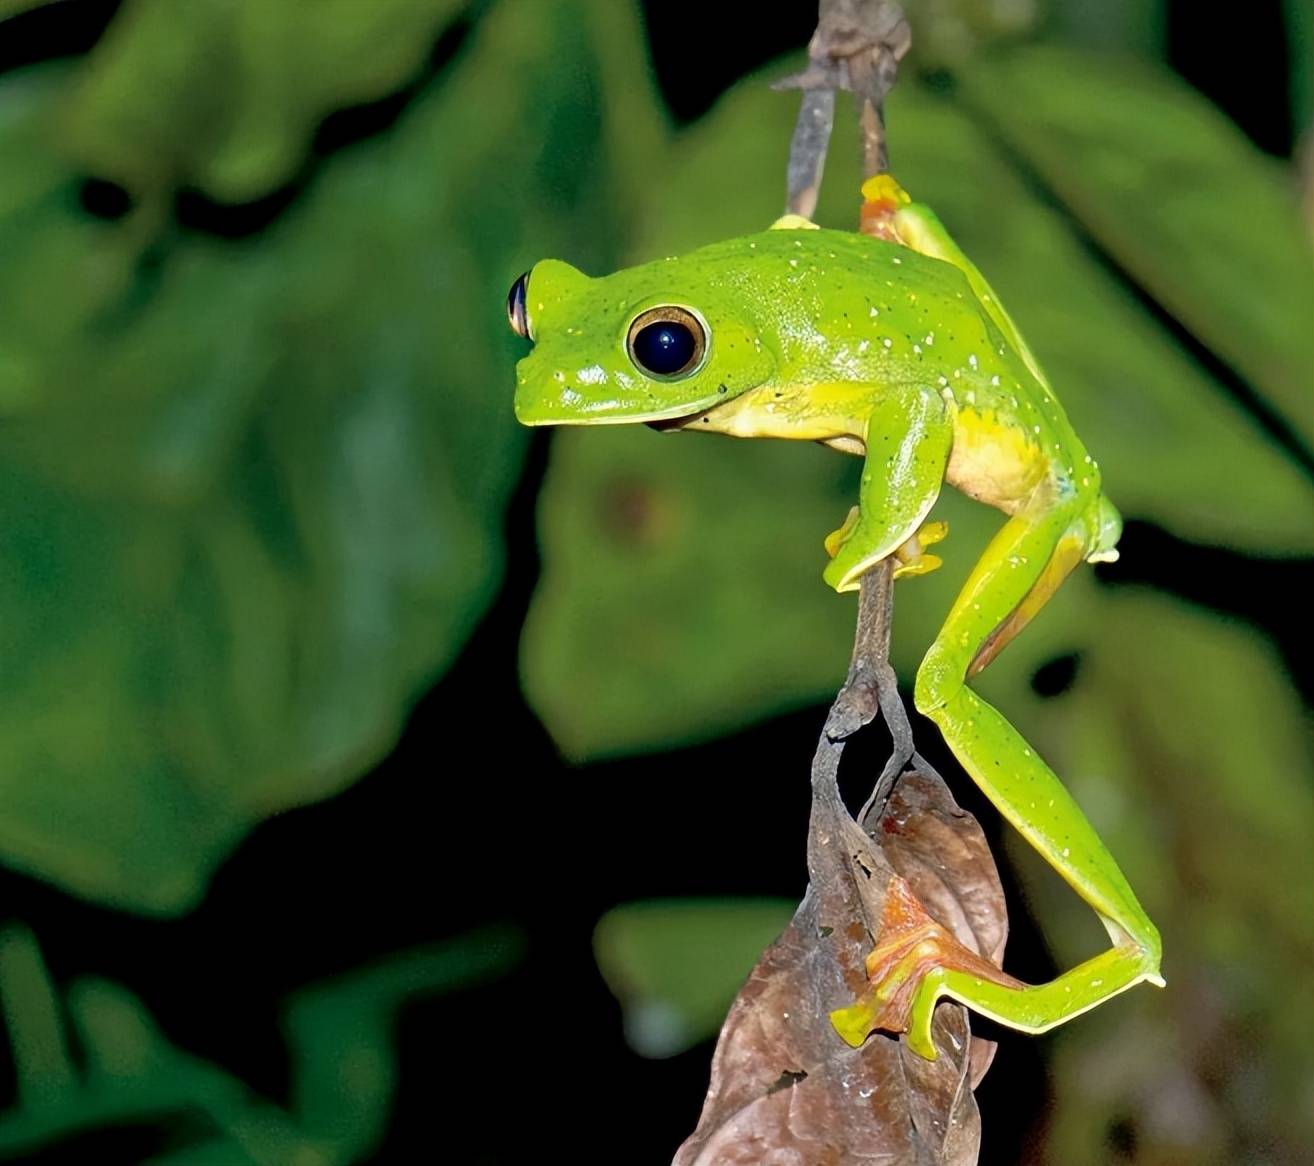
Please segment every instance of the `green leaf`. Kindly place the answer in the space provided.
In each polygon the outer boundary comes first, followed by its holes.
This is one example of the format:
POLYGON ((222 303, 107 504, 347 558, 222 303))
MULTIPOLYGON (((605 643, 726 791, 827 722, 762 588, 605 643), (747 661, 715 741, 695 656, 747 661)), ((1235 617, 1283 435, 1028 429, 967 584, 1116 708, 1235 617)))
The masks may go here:
MULTIPOLYGON (((49 119, 67 84, 67 69, 9 76, 0 90, 0 158, 38 162, 4 170, 0 188, 20 187, 0 225, 0 404, 9 414, 0 432, 0 584, 8 632, 0 692, 0 850, 8 861, 81 893, 133 909, 172 913, 194 904, 215 864, 262 817, 341 789, 391 746, 413 697, 449 664, 500 585, 503 510, 519 472, 525 436, 511 416, 510 391, 517 344, 500 310, 507 285, 543 248, 615 264, 636 151, 660 131, 640 69, 614 104, 629 128, 615 126, 597 94, 628 75, 613 64, 604 79, 586 0, 555 6, 505 0, 480 22, 453 68, 419 96, 392 131, 330 159, 300 200, 255 240, 235 242, 163 230, 146 205, 114 223, 93 220, 77 207, 75 175, 49 157, 49 119)), ((604 27, 623 27, 622 12, 610 4, 604 27)))
MULTIPOLYGON (((1019 690, 1009 693, 1009 716, 1056 768, 1103 836, 1163 934, 1165 992, 1136 991, 1084 1022, 1065 1027, 1058 1072, 1061 1097, 1052 1150, 1056 1161, 1077 1160, 1115 1119, 1131 1122, 1147 1160, 1166 1155, 1198 1161, 1250 1160, 1263 1149, 1276 1160, 1297 1160, 1314 1131, 1299 1085, 1310 1070, 1307 1026, 1293 1020, 1314 1014, 1314 995, 1307 972, 1314 887, 1298 873, 1314 830, 1314 761, 1308 746, 1308 721, 1273 649, 1257 634, 1152 593, 1101 590, 1098 636, 1119 646, 1117 652, 1085 652, 1071 692, 1047 701, 1019 690), (1192 1129, 1165 1129, 1154 1115, 1166 1095, 1195 1098, 1192 1129), (1228 1056, 1215 1062, 1192 1042, 1228 1048, 1228 1056), (1148 1042, 1157 1050, 1152 1058, 1125 1055, 1148 1042), (1218 1145, 1232 1145, 1234 1156, 1215 1157, 1218 1145)), ((1027 845, 1009 832, 1010 855, 1061 967, 1071 966, 1106 942, 1093 917, 1027 845)))
POLYGON ((594 934, 595 958, 606 982, 623 1007, 626 1039, 635 1051, 650 1057, 670 1057, 716 1034, 731 1001, 763 951, 789 923, 795 905, 785 900, 736 898, 727 900, 699 899, 636 902, 612 909, 600 919, 594 934))
POLYGON ((423 995, 456 991, 501 977, 525 958, 525 937, 512 927, 486 927, 452 940, 405 952, 328 982, 300 990, 289 1003, 285 1024, 292 1056, 295 1085, 292 1107, 299 1126, 309 1135, 336 1148, 343 1161, 355 1161, 383 1139, 397 1082, 394 1029, 400 1004, 423 995))
MULTIPOLYGON (((1290 71, 1289 91, 1293 125, 1296 133, 1298 149, 1302 138, 1308 145, 1308 136, 1314 129, 1314 33, 1314 12, 1304 0, 1285 0, 1283 5, 1290 71)), ((1306 185, 1306 210, 1308 218, 1308 185, 1306 185)))
POLYGON ((21 13, 56 2, 54 0, 0 0, 0 20, 6 20, 21 13))
POLYGON ((90 977, 73 982, 64 1001, 56 993, 33 935, 15 926, 0 938, 0 984, 18 1080, 19 1105, 0 1115, 0 1155, 11 1161, 88 1130, 136 1124, 158 1126, 175 1148, 151 1160, 153 1166, 292 1166, 307 1162, 353 1163, 362 1160, 380 1141, 397 1085, 394 1024, 402 1004, 424 996, 461 990, 506 974, 523 956, 523 937, 511 928, 491 928, 398 954, 334 980, 302 989, 290 999, 286 1024, 294 1098, 289 1110, 273 1104, 218 1067, 172 1044, 137 997, 121 985, 90 977), (66 1061, 63 1012, 71 1021, 82 1056, 76 1078, 66 1061))
POLYGON ((837 686, 845 676, 854 605, 826 591, 818 576, 825 560, 820 538, 842 521, 856 486, 856 465, 827 452, 766 443, 722 443, 619 429, 558 435, 538 508, 545 567, 524 632, 522 664, 526 694, 564 752, 574 759, 590 758, 717 736, 760 716, 794 708, 837 686))
MULTIPOLYGON (((858 460, 802 445, 596 429, 558 434, 538 512, 544 569, 522 640, 523 681, 532 704, 568 757, 590 758, 699 740, 831 695, 842 678, 852 631, 852 606, 818 581, 825 559, 820 543, 856 499, 858 460)), ((1128 518, 1152 521, 1184 537, 1262 552, 1314 550, 1310 484, 1295 465, 1084 247, 1070 217, 1041 201, 960 105, 910 84, 890 102, 891 147, 902 182, 937 208, 1019 320, 1084 439, 1100 458, 1107 489, 1128 518)), ((793 103, 752 78, 677 140, 666 168, 667 184, 652 193, 630 261, 681 252, 713 239, 757 230, 778 214, 793 103), (728 174, 734 175, 735 198, 725 198, 728 174)), ((943 570, 899 585, 893 649, 902 676, 908 681, 1001 516, 947 491, 935 514, 951 520, 943 570)), ((1036 666, 1095 637, 1094 580, 1085 568, 1064 585, 1042 616, 991 670, 990 683, 1023 690, 1036 666)), ((819 218, 838 227, 854 221, 857 201, 856 156, 836 134, 819 218)))
POLYGON ((1314 361, 1314 258, 1290 172, 1255 148, 1225 116, 1171 74, 1146 64, 1045 45, 976 64, 962 75, 966 101, 985 116, 993 132, 1033 168, 1114 259, 1206 346, 1258 390, 1307 449, 1314 445, 1314 417, 1310 392, 1314 361))
POLYGON ((171 0, 137 0, 122 9, 92 53, 65 115, 69 146, 80 163, 95 174, 114 179, 136 193, 191 185, 222 202, 248 202, 289 181, 306 156, 319 121, 332 110, 381 99, 418 74, 440 32, 458 18, 465 6, 458 0, 286 0, 273 4, 257 0, 195 0, 182 6, 171 0))

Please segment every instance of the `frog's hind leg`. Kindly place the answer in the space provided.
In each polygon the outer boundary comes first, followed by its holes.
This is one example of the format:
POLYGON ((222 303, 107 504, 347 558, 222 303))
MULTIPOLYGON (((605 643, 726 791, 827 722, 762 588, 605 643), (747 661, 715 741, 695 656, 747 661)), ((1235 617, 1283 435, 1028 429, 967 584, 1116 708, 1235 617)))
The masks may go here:
POLYGON ((1076 566, 1083 560, 1090 562, 1109 562, 1118 560, 1116 545, 1122 529, 1121 516, 1105 496, 1101 495, 1092 505, 1087 506, 1084 513, 1061 534, 1040 573, 1023 598, 1007 617, 990 632, 972 660, 967 673, 969 678, 984 670, 1013 638, 1026 627, 1076 566))
POLYGON ((1050 1028, 1145 979, 1159 984, 1160 938, 1111 855, 1061 782, 1001 714, 965 685, 974 665, 983 666, 1035 612, 1089 546, 1083 536, 1089 524, 1078 501, 1040 506, 1013 517, 996 536, 970 577, 917 675, 916 707, 937 722, 953 752, 990 800, 1100 916, 1115 946, 1047 984, 1029 987, 982 971, 949 938, 914 929, 908 953, 885 952, 867 999, 833 1016, 838 1031, 853 1043, 874 1026, 909 1029, 909 1045, 924 1056, 935 1057, 929 1028, 936 1000, 947 995, 1006 1025, 1035 1033, 1050 1028), (889 1001, 901 1001, 897 1023, 891 1023, 889 1001))
POLYGON ((1016 607, 987 635, 968 666, 967 677, 974 676, 986 668, 1012 639, 1026 627, 1070 573, 1084 559, 1086 552, 1086 541, 1083 530, 1070 528, 1062 534, 1038 576, 1016 607))

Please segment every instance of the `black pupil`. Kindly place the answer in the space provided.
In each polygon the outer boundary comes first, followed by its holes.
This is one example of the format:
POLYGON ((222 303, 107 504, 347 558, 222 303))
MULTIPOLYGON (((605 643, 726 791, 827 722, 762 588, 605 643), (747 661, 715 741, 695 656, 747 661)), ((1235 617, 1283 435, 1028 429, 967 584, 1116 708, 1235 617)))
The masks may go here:
POLYGON ((657 321, 644 327, 635 335, 632 346, 635 359, 645 370, 660 375, 670 375, 683 371, 694 357, 696 344, 692 331, 685 324, 663 321, 657 321))

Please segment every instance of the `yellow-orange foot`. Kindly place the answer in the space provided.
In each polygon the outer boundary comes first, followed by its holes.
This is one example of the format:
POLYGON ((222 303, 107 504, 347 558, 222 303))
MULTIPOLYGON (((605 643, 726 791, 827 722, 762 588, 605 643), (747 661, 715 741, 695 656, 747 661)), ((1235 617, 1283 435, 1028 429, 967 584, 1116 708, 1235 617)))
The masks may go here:
MULTIPOLYGON (((865 961, 871 988, 856 1004, 832 1012, 829 1017, 840 1036, 851 1046, 859 1047, 870 1033, 877 1030, 899 1033, 910 1032, 918 991, 928 973, 935 969, 960 970, 978 978, 1009 987, 1025 986, 994 965, 991 961, 961 944, 949 930, 929 916, 904 879, 896 875, 888 883, 877 944, 865 961)), ((934 1060, 935 1051, 927 1033, 914 1043, 915 1051, 934 1060)))
POLYGON ((948 535, 948 523, 944 521, 931 521, 925 523, 894 552, 898 563, 892 576, 896 579, 924 575, 942 567, 942 560, 939 556, 925 553, 925 548, 942 541, 948 535))
POLYGON ((911 202, 910 197, 890 174, 881 174, 868 179, 861 189, 864 200, 860 210, 860 232, 891 242, 902 243, 894 223, 894 217, 898 210, 911 202))

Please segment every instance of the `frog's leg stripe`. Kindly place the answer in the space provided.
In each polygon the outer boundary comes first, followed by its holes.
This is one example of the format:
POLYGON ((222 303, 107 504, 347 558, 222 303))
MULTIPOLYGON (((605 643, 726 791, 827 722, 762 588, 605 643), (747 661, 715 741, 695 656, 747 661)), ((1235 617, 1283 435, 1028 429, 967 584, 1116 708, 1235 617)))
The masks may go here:
POLYGON ((984 670, 997 656, 1031 621, 1076 566, 1085 558, 1088 546, 1084 530, 1078 527, 1067 531, 1060 539, 1039 577, 1018 605, 987 637, 971 662, 967 674, 969 678, 984 670))
POLYGON ((917 531, 938 498, 952 442, 952 423, 946 415, 942 398, 928 389, 908 386, 893 386, 875 390, 880 395, 868 421, 865 437, 866 451, 856 520, 853 515, 826 542, 834 557, 824 571, 824 580, 840 592, 858 589, 861 575, 876 562, 892 553, 917 531))
POLYGON ((936 999, 947 995, 1004 1024, 1034 1033, 1050 1028, 1143 980, 1159 984, 1160 938, 1110 853, 1058 778, 999 713, 965 685, 969 669, 994 633, 1000 611, 1015 612, 1044 579, 1065 538, 1081 519, 1081 500, 1015 515, 996 536, 971 575, 917 675, 916 708, 936 721, 954 753, 986 796, 1099 915, 1115 946, 1045 985, 1020 987, 995 983, 946 959, 922 977, 911 1004, 910 1044, 923 1055, 934 1056, 929 1026, 936 999))

